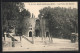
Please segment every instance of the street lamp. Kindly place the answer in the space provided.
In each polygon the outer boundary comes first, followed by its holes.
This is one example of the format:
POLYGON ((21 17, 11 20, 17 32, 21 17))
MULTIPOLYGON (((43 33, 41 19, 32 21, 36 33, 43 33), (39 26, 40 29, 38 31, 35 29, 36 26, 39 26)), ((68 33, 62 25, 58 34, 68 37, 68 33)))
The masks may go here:
POLYGON ((42 33, 41 31, 42 39, 43 42, 43 29, 42 25, 43 21, 42 22, 43 14, 41 17, 41 29, 42 33))

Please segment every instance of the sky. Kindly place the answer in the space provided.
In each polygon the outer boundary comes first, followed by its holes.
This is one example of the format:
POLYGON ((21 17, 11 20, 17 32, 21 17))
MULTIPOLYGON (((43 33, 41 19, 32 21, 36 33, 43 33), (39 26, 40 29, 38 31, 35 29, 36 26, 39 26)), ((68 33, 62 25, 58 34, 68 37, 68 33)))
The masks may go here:
POLYGON ((78 2, 23 2, 25 6, 24 8, 27 10, 29 10, 32 15, 32 12, 35 16, 35 18, 38 18, 39 12, 39 10, 45 8, 43 7, 48 7, 49 6, 53 8, 55 7, 59 7, 72 8, 77 8, 78 10, 78 2))

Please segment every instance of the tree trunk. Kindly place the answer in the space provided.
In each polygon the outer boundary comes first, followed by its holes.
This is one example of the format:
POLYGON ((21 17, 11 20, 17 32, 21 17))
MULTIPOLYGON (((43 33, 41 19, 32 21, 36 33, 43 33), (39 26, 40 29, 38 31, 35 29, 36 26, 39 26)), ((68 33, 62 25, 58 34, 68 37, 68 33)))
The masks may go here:
POLYGON ((52 33, 50 33, 50 43, 52 43, 53 42, 52 37, 52 33))
POLYGON ((51 43, 53 43, 52 36, 51 34, 51 43))
POLYGON ((34 38, 32 34, 32 44, 34 44, 34 38))
POLYGON ((49 35, 49 43, 50 41, 50 33, 49 35))

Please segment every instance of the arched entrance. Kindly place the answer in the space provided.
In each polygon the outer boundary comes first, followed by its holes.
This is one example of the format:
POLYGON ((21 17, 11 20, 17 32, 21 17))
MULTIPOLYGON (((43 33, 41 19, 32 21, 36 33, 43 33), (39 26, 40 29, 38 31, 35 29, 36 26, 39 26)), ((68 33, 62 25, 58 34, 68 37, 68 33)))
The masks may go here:
POLYGON ((32 37, 32 32, 30 30, 29 35, 29 37, 32 37))
POLYGON ((35 35, 36 37, 40 36, 40 31, 39 30, 35 30, 35 35))
POLYGON ((46 32, 46 37, 49 37, 49 32, 46 32))

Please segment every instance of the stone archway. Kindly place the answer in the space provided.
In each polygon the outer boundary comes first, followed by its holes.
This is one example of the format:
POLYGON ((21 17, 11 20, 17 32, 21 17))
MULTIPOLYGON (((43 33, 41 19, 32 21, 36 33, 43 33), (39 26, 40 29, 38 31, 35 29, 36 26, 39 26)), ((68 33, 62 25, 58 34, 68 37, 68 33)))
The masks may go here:
POLYGON ((49 32, 46 32, 46 37, 49 37, 49 32))
POLYGON ((32 37, 32 32, 30 30, 29 35, 29 37, 32 37))
POLYGON ((35 30, 35 35, 36 37, 40 36, 40 31, 39 30, 35 30))

